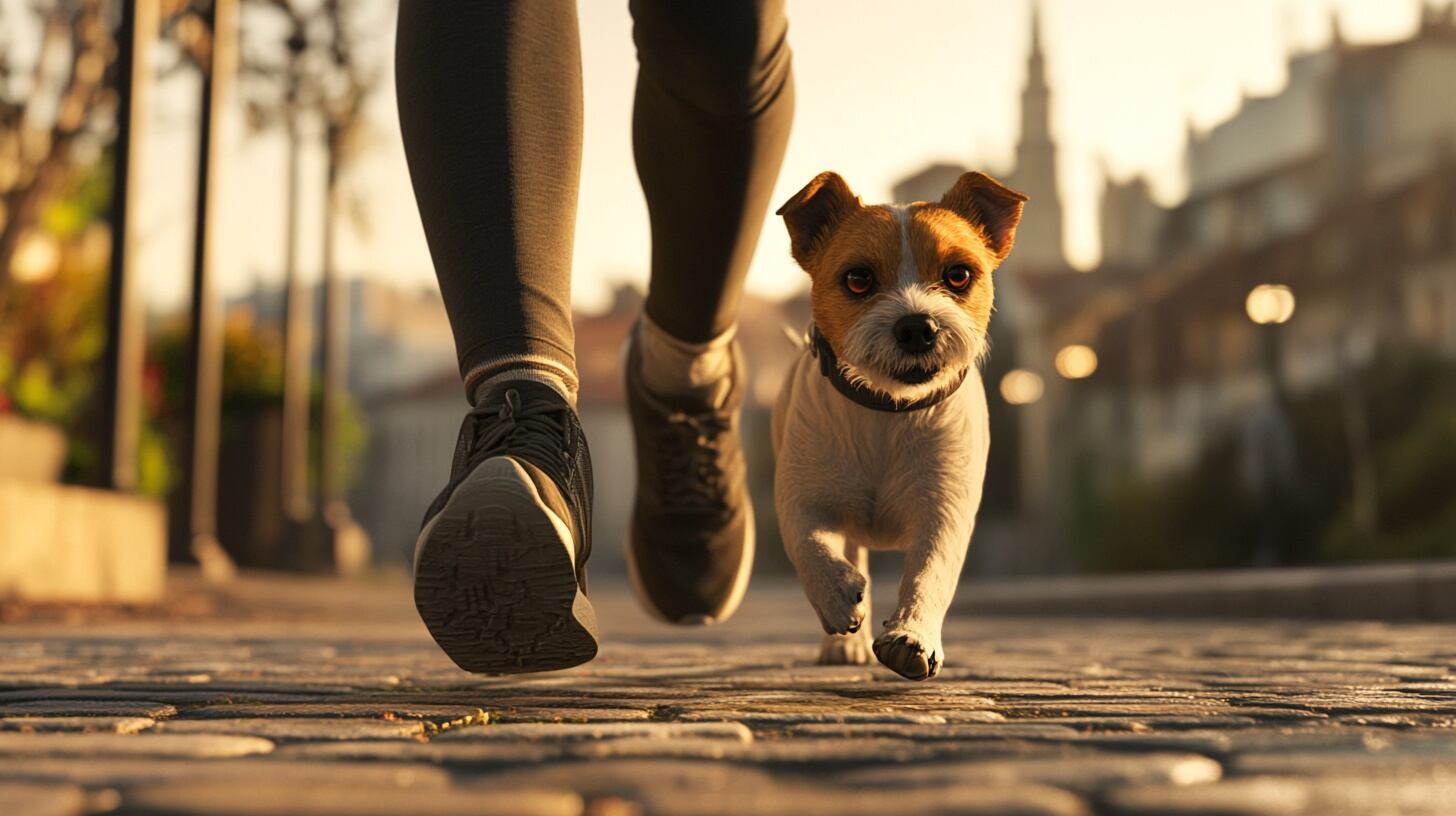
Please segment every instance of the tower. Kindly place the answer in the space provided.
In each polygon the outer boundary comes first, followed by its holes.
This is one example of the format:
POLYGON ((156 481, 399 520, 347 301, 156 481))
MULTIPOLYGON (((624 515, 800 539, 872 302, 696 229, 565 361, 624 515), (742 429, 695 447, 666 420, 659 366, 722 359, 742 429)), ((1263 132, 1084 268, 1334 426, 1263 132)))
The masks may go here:
POLYGON ((1050 110, 1051 92, 1046 76, 1045 60, 1042 48, 1039 6, 1033 4, 1027 79, 1022 95, 1022 124, 1015 169, 1007 183, 1031 198, 1025 216, 1019 227, 1013 257, 1018 267, 1045 270, 1061 269, 1066 266, 1063 244, 1063 213, 1057 184, 1056 146, 1051 135, 1050 110))

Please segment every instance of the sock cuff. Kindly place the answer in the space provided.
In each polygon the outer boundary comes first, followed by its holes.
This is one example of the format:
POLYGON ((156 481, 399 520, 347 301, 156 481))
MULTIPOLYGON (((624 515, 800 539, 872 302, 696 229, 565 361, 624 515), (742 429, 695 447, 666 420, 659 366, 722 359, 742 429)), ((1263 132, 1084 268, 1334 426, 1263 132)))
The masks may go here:
POLYGON ((644 335, 649 335, 652 342, 661 344, 685 356, 697 356, 728 347, 735 338, 738 326, 736 321, 716 336, 704 342, 690 342, 677 338, 655 323, 644 309, 640 319, 640 331, 644 335))
POLYGON ((489 386, 504 380, 528 380, 547 385, 558 391, 569 402, 575 407, 579 383, 576 373, 550 358, 538 355, 520 354, 493 358, 479 363, 465 375, 464 382, 467 398, 473 406, 476 402, 476 395, 489 386))

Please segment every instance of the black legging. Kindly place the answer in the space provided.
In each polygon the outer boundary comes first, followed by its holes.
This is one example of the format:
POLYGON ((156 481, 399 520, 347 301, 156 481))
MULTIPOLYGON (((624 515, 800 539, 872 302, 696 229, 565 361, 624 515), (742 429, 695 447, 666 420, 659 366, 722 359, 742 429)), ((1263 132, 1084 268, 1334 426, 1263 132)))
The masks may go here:
MULTIPOLYGON (((463 376, 516 364, 575 372, 569 286, 581 151, 582 91, 576 0, 401 0, 396 55, 398 105, 412 182, 455 339, 463 376)), ((653 321, 681 340, 704 342, 730 327, 786 145, 794 102, 782 0, 696 3, 679 0, 631 0, 639 65, 633 126, 637 168, 648 205, 652 232, 651 277, 646 309, 653 321)))

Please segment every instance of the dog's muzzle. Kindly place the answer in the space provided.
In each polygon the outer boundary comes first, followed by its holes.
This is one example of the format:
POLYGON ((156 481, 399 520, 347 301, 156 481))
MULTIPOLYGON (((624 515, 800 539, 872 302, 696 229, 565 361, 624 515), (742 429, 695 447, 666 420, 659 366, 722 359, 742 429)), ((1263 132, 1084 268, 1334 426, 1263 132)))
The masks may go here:
POLYGON ((940 327, 936 320, 927 314, 909 314, 900 318, 893 324, 892 331, 897 347, 906 354, 915 355, 925 354, 935 349, 940 331, 940 327))

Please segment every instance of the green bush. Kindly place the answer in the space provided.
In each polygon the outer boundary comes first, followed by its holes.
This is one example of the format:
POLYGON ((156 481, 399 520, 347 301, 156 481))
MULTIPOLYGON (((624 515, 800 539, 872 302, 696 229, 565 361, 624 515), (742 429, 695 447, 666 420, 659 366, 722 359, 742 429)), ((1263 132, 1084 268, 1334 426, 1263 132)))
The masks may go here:
POLYGON ((1289 563, 1304 564, 1384 559, 1456 557, 1456 365, 1417 354, 1386 354, 1357 375, 1355 387, 1368 415, 1368 434, 1374 453, 1378 524, 1373 536, 1355 524, 1349 431, 1342 388, 1334 385, 1297 396, 1289 407, 1297 454, 1297 476, 1287 495, 1254 498, 1240 487, 1239 450, 1235 427, 1217 435, 1188 470, 1152 480, 1129 474, 1101 481, 1092 478, 1094 460, 1085 459, 1072 483, 1071 524, 1083 568, 1096 571, 1250 566, 1268 507, 1274 509, 1289 563))

